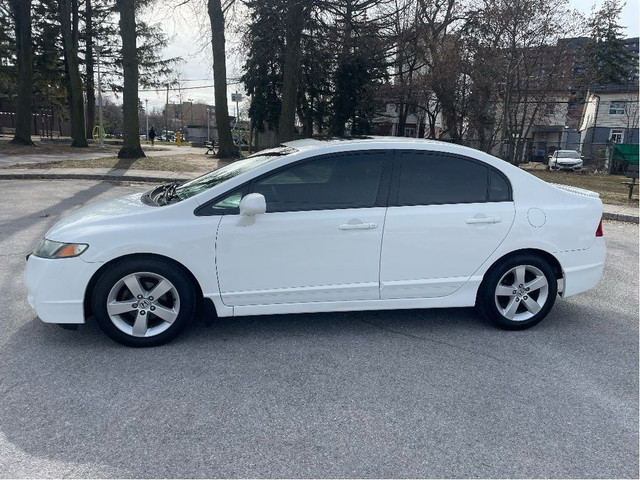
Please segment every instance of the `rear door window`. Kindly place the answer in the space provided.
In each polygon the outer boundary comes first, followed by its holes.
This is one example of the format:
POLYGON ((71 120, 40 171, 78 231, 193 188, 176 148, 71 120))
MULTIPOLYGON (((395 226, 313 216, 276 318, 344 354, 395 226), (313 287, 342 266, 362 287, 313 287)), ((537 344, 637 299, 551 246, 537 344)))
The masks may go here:
POLYGON ((509 201, 511 197, 511 190, 507 180, 501 173, 487 165, 478 161, 463 157, 433 152, 405 151, 399 153, 399 172, 397 176, 397 206, 473 203, 492 201, 509 201))

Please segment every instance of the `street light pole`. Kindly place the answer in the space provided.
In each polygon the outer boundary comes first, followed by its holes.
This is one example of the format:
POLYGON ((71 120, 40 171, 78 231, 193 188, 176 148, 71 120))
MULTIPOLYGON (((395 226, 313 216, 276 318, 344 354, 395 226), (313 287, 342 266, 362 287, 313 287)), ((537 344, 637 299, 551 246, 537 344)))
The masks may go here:
POLYGON ((101 83, 100 58, 101 51, 101 47, 96 44, 95 49, 97 54, 96 61, 98 81, 98 97, 99 123, 99 130, 98 134, 100 139, 99 144, 100 148, 104 148, 103 129, 103 117, 102 106, 101 83))

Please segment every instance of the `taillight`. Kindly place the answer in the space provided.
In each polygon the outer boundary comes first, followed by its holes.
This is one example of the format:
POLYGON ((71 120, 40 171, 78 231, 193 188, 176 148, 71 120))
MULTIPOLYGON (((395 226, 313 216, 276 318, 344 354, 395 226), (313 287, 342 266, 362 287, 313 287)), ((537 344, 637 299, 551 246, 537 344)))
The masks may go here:
POLYGON ((597 228, 595 235, 597 237, 603 237, 603 230, 602 223, 602 219, 601 219, 597 228))

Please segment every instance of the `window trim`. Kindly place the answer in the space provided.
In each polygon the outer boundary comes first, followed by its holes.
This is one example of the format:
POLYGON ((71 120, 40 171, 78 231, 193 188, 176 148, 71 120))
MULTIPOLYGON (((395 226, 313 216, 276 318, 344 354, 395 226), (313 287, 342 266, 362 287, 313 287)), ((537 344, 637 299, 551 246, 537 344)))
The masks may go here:
POLYGON ((624 142, 625 133, 625 129, 619 128, 611 128, 610 130, 609 141, 612 143, 619 144, 623 144, 624 142), (616 142, 613 138, 615 134, 620 136, 620 142, 616 142))
POLYGON ((626 114, 626 110, 627 102, 623 100, 612 100, 609 104, 609 115, 624 115, 626 114), (616 104, 616 107, 614 107, 614 104, 616 104))
POLYGON ((393 151, 386 149, 366 149, 360 150, 327 153, 298 160, 288 164, 276 168, 222 193, 195 209, 194 215, 199 216, 239 215, 239 211, 236 208, 225 211, 211 212, 207 210, 213 205, 228 195, 240 190, 244 190, 243 196, 253 192, 254 184, 264 179, 278 174, 290 168, 296 167, 304 164, 336 156, 352 156, 366 154, 383 154, 383 158, 382 175, 378 186, 378 190, 374 204, 369 207, 343 207, 316 209, 294 209, 281 212, 267 212, 267 214, 272 213, 283 213, 317 211, 340 210, 356 208, 369 208, 386 207, 388 203, 393 164, 393 151))
POLYGON ((393 172, 391 183, 388 207, 430 206, 470 204, 479 203, 492 203, 513 202, 513 190, 512 185, 507 176, 500 170, 487 163, 477 159, 463 155, 432 150, 402 149, 404 150, 396 150, 394 157, 393 172), (487 188, 485 200, 480 202, 460 202, 438 203, 421 203, 413 205, 400 205, 398 202, 400 188, 401 158, 403 153, 422 153, 426 155, 441 156, 463 160, 472 162, 487 168, 487 188), (508 200, 490 200, 491 184, 491 172, 494 172, 503 178, 508 188, 508 200))

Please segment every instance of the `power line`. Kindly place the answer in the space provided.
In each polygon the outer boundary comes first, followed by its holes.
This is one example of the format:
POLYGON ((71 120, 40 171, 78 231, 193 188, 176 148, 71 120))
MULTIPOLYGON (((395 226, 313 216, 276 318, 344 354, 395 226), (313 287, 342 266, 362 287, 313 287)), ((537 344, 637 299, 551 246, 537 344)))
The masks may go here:
MULTIPOLYGON (((208 88, 212 88, 215 86, 212 84, 208 85, 187 87, 169 87, 168 91, 174 91, 191 90, 208 88)), ((138 92, 151 92, 166 91, 166 85, 162 87, 143 89, 139 89, 138 92)), ((227 80, 227 85, 234 85, 243 83, 237 78, 231 78, 227 80)), ((183 81, 199 81, 197 80, 180 80, 183 81)))

